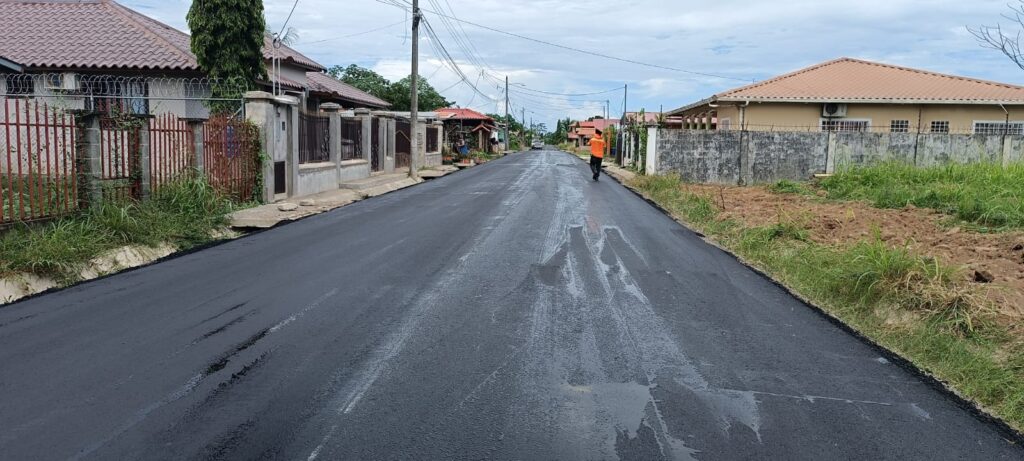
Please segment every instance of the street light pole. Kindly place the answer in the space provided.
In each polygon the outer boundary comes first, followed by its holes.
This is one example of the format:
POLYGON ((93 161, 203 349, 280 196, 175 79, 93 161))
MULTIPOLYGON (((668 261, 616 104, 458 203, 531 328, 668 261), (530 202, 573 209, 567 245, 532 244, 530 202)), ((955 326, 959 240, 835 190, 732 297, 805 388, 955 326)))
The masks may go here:
POLYGON ((415 179, 418 175, 417 166, 418 153, 420 149, 418 138, 418 70, 419 65, 418 60, 419 38, 418 32, 419 28, 420 17, 419 0, 413 0, 412 43, 411 84, 410 130, 410 149, 409 176, 415 179))

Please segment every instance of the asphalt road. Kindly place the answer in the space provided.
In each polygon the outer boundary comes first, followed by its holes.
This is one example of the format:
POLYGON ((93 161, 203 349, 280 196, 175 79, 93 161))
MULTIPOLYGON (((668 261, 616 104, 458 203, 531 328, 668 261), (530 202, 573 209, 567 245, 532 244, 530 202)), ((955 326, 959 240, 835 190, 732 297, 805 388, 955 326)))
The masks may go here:
POLYGON ((538 151, 510 156, 483 166, 176 259, 0 308, 0 458, 14 460, 73 459, 841 459, 1022 459, 1024 452, 990 425, 725 254, 707 244, 610 179, 592 182, 586 164, 564 153, 538 151))

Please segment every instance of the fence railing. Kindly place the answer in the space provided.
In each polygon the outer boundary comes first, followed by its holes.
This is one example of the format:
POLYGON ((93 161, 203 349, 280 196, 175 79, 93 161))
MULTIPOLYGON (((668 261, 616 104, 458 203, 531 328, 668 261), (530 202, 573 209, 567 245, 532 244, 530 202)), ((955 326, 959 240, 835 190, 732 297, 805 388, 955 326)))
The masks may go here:
POLYGON ((439 151, 439 137, 440 129, 435 127, 426 127, 426 152, 435 152, 439 151))
POLYGON ((77 194, 75 144, 76 137, 75 124, 73 115, 39 102, 19 99, 1 99, 3 118, 0 123, 0 224, 43 219, 75 211, 79 207, 77 194))
POLYGON ((150 175, 150 188, 155 190, 179 177, 183 173, 196 167, 194 131, 187 121, 169 113, 154 117, 149 121, 150 175))
POLYGON ((317 163, 330 161, 330 118, 326 116, 299 113, 299 163, 317 163))
POLYGON ((204 170, 211 185, 222 193, 242 202, 256 200, 259 193, 256 189, 261 168, 260 149, 260 137, 258 128, 234 117, 220 115, 210 118, 203 126, 203 146, 204 170))
POLYGON ((381 125, 380 118, 374 117, 371 123, 371 150, 370 155, 371 171, 377 172, 383 170, 382 153, 383 146, 381 142, 382 140, 380 129, 381 125))
POLYGON ((362 121, 357 119, 343 119, 341 121, 341 160, 363 159, 362 144, 362 121))

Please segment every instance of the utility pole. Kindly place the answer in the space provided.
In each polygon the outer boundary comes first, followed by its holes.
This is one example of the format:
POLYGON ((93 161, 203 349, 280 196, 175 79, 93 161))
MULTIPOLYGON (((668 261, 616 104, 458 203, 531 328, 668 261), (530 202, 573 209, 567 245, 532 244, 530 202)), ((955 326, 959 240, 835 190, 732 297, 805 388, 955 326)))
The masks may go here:
POLYGON ((608 128, 612 126, 609 119, 610 115, 610 101, 606 99, 605 112, 605 130, 606 132, 604 136, 605 140, 605 157, 607 157, 611 152, 612 139, 607 136, 607 132, 608 128))
POLYGON ((629 123, 628 116, 628 84, 624 84, 623 116, 620 120, 619 146, 619 151, 618 160, 619 166, 624 166, 624 146, 626 138, 626 134, 624 128, 629 123))
POLYGON ((505 132, 504 147, 505 151, 510 150, 510 138, 509 127, 510 123, 509 114, 509 87, 508 76, 506 76, 505 81, 505 132))
POLYGON ((413 0, 412 43, 411 84, 410 133, 410 150, 409 175, 412 179, 418 177, 417 162, 418 155, 420 148, 418 141, 418 56, 419 41, 418 38, 419 23, 421 18, 421 13, 418 6, 420 0, 413 0))
POLYGON ((525 147, 527 141, 526 138, 526 125, 525 110, 524 106, 521 110, 521 120, 522 130, 521 137, 522 139, 521 144, 521 148, 525 147))

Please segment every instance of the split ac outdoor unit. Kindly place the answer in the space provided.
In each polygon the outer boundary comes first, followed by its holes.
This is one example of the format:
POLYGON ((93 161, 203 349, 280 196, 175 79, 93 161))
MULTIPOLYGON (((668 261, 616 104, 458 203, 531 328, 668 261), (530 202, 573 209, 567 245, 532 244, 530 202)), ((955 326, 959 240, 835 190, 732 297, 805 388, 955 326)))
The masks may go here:
POLYGON ((77 75, 74 73, 67 72, 69 73, 52 74, 48 75, 45 82, 46 89, 57 91, 76 91, 79 89, 77 75))
POLYGON ((837 103, 827 103, 823 105, 823 110, 822 115, 825 117, 845 117, 847 114, 847 104, 837 103))

